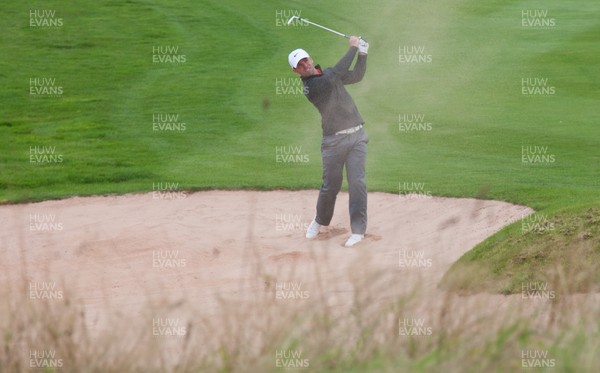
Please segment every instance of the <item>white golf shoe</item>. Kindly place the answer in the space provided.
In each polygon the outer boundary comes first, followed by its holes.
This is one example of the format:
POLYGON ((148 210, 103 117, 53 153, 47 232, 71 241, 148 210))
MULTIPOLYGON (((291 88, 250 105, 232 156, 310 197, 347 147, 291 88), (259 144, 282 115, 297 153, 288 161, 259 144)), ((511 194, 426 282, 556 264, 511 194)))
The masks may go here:
POLYGON ((314 238, 320 233, 320 229, 321 225, 317 223, 315 219, 313 219, 308 228, 306 234, 306 238, 310 239, 314 238))
POLYGON ((351 234, 351 235, 348 239, 345 244, 345 247, 351 247, 364 239, 364 235, 362 234, 351 234))

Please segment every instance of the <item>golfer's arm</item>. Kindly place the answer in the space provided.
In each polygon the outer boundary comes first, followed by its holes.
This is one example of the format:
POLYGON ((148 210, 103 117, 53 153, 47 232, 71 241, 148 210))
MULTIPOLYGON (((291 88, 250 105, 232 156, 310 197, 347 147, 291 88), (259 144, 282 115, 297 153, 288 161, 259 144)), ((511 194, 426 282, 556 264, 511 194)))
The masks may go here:
POLYGON ((342 76, 348 72, 355 56, 358 50, 358 47, 350 47, 348 51, 337 64, 333 67, 333 71, 337 74, 342 76))
POLYGON ((365 74, 366 70, 366 66, 367 54, 359 54, 355 65, 353 70, 349 72, 342 77, 343 84, 352 84, 361 81, 365 74))

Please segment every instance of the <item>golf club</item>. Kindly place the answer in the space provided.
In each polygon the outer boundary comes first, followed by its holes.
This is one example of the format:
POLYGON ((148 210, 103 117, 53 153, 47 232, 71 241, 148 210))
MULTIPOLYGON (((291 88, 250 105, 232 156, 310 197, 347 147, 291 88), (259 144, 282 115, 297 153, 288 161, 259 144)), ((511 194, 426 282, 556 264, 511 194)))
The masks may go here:
MULTIPOLYGON (((321 25, 310 21, 301 17, 294 15, 288 20, 287 24, 290 25, 293 20, 296 19, 318 27, 325 30, 344 37, 349 39, 351 37, 347 35, 331 29, 327 27, 321 25)), ((362 41, 363 39, 366 43, 367 42, 365 39, 361 38, 362 41)))

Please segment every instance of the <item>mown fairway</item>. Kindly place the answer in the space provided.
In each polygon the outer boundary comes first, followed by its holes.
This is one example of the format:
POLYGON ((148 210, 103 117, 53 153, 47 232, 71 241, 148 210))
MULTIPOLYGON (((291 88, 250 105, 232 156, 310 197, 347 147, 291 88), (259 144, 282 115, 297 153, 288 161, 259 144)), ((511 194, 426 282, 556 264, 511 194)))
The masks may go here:
MULTIPOLYGON (((600 48, 595 37, 600 30, 593 1, 579 2, 577 8, 533 2, 421 2, 417 4, 389 2, 369 5, 358 2, 297 3, 263 2, 258 5, 244 1, 110 2, 81 4, 69 2, 54 3, 55 17, 64 20, 61 28, 30 27, 30 10, 47 7, 18 3, 3 5, 1 121, 1 201, 18 201, 89 194, 151 190, 154 182, 171 182, 187 189, 222 188, 318 188, 320 173, 320 125, 317 111, 299 94, 289 94, 295 78, 286 62, 290 49, 304 46, 323 66, 333 65, 346 49, 346 40, 313 27, 282 26, 292 11, 333 28, 363 35, 372 43, 365 81, 351 88, 371 138, 368 171, 370 189, 397 193, 401 182, 420 183, 435 195, 478 196, 524 203, 537 209, 585 203, 595 198, 599 180, 598 119, 599 74, 594 62, 600 48), (548 8, 546 19, 554 19, 554 28, 522 27, 523 10, 548 8), (30 78, 54 79, 63 92, 60 97, 30 95, 30 78), (49 146, 64 157, 62 163, 29 163, 31 146, 49 146), (276 149, 300 149, 310 162, 299 164, 275 162, 276 149), (522 147, 538 149, 554 156, 555 162, 522 163, 522 147), (554 94, 522 94, 523 79, 543 79, 554 94), (176 114, 180 129, 153 129, 153 114, 176 114), (156 47, 177 48, 180 64, 153 62, 156 47), (431 62, 401 63, 400 48, 420 50, 431 62), (417 130, 398 122, 401 115, 423 118, 431 130, 417 130)), ((525 16, 534 22, 545 17, 525 16)))

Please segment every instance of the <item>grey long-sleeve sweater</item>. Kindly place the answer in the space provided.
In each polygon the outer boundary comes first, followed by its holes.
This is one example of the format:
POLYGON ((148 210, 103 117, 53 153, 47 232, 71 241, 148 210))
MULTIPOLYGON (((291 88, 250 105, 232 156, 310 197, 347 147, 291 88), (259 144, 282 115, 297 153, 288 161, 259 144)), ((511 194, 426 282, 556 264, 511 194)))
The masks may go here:
POLYGON ((358 50, 358 47, 350 47, 348 51, 338 63, 332 68, 326 68, 322 73, 308 77, 302 79, 305 89, 305 95, 308 99, 319 111, 321 115, 323 136, 332 135, 339 131, 347 129, 364 123, 352 98, 344 86, 346 84, 352 84, 361 81, 366 71, 366 55, 359 55, 353 70, 349 70, 351 65, 358 50))

